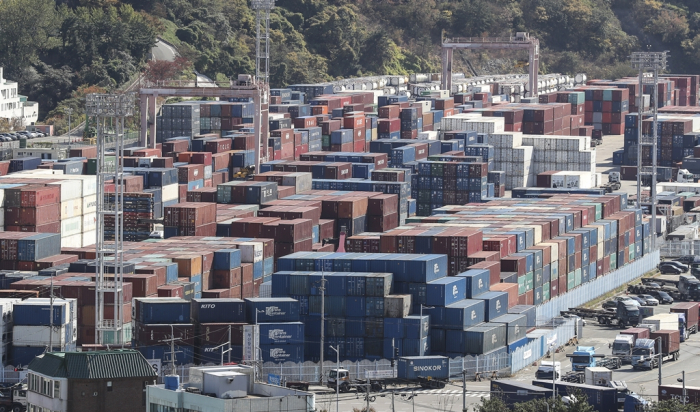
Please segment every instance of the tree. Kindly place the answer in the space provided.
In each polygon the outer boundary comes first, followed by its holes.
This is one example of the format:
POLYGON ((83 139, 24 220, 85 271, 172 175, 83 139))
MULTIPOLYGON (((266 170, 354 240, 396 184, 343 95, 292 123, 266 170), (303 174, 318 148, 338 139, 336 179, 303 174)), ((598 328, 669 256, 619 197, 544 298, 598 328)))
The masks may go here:
POLYGON ((684 405, 676 399, 666 400, 657 402, 653 405, 651 410, 655 412, 697 412, 697 405, 692 404, 688 404, 684 405))
POLYGON ((177 57, 173 62, 158 60, 149 61, 144 74, 146 79, 147 80, 153 82, 168 80, 172 80, 186 69, 191 68, 191 63, 183 57, 177 57))

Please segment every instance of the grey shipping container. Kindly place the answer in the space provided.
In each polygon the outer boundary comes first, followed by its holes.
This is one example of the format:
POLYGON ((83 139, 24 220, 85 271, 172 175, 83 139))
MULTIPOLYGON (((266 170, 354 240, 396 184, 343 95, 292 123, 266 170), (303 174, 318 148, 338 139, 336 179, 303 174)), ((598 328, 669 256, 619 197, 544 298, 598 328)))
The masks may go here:
POLYGON ((508 314, 520 314, 525 315, 527 319, 527 324, 526 322, 528 328, 532 328, 536 327, 536 307, 533 305, 517 305, 508 309, 508 314))
POLYGON ((499 396, 510 408, 516 403, 527 402, 535 399, 548 398, 552 396, 552 390, 522 382, 510 380, 492 380, 490 389, 492 396, 499 396))
POLYGON ((498 323, 484 323, 479 325, 469 328, 464 331, 464 348, 467 353, 480 354, 490 352, 506 345, 506 328, 504 324, 498 323))
POLYGON ((525 315, 507 314, 491 320, 492 323, 503 323, 506 327, 506 334, 507 344, 509 345, 525 337, 528 327, 527 322, 527 318, 525 315))
POLYGON ((397 376, 399 379, 414 380, 420 377, 424 378, 447 379, 449 376, 449 358, 441 356, 415 356, 411 357, 401 357, 398 359, 397 376))

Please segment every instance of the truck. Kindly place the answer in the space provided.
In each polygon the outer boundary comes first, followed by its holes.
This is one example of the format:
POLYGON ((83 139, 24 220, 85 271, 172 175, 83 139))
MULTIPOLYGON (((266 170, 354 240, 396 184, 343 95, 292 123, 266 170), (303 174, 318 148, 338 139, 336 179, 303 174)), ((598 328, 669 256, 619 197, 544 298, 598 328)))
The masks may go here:
POLYGON ((382 391, 387 385, 410 382, 417 383, 423 388, 432 389, 443 389, 449 377, 449 358, 441 356, 407 356, 397 358, 397 374, 395 379, 391 371, 386 378, 353 379, 347 369, 331 369, 328 378, 327 387, 334 389, 339 385, 338 392, 348 392, 354 389, 359 392, 365 392, 368 382, 370 391, 382 391))
POLYGON ((16 384, 9 387, 0 388, 0 412, 22 412, 26 410, 27 406, 27 384, 16 384))
MULTIPOLYGON (((597 411, 602 412, 617 412, 619 408, 623 405, 627 397, 628 391, 626 385, 622 388, 609 386, 605 387, 568 382, 556 381, 556 394, 563 397, 572 395, 579 389, 587 398, 588 403, 597 411), (624 397, 617 391, 621 391, 625 395, 624 397)), ((532 385, 553 390, 553 382, 545 380, 533 380, 532 385)))
POLYGON ((670 312, 673 313, 684 314, 684 327, 688 334, 693 334, 697 333, 698 329, 698 320, 700 316, 700 304, 696 302, 684 302, 680 303, 676 303, 670 307, 670 312))
POLYGON ((548 379, 550 380, 555 379, 559 380, 561 376, 561 362, 541 361, 539 366, 535 374, 536 375, 536 379, 540 379, 544 380, 548 379), (555 377, 552 373, 556 373, 555 377))
POLYGON ((649 328, 644 327, 642 328, 630 328, 620 332, 613 341, 612 346, 612 355, 620 358, 624 362, 631 362, 631 357, 635 342, 640 338, 649 338, 650 331, 649 328))
POLYGON ((615 191, 620 190, 621 186, 620 173, 618 172, 610 172, 608 175, 608 182, 600 186, 601 188, 605 189, 606 193, 611 193, 615 191))
POLYGON ((683 385, 658 385, 658 401, 671 400, 676 400, 684 404, 691 404, 700 406, 700 387, 686 386, 685 389, 685 396, 683 393, 683 385))
POLYGON ((686 301, 691 300, 695 301, 700 299, 700 281, 695 276, 685 275, 679 275, 677 280, 665 278, 642 278, 642 284, 632 285, 628 286, 628 292, 636 294, 649 294, 659 290, 667 293, 676 300, 681 300, 686 301), (649 283, 658 283, 662 288, 648 286, 649 283))
POLYGON ((567 357, 571 358, 572 368, 573 371, 583 371, 587 368, 592 367, 606 367, 610 369, 619 369, 622 365, 621 359, 617 357, 606 357, 604 354, 595 354, 595 348, 591 346, 577 346, 576 350, 571 354, 566 354, 567 357))
POLYGON ((584 383, 588 385, 601 386, 608 386, 608 383, 612 381, 612 371, 605 367, 588 367, 584 369, 584 383))
POLYGON ((598 323, 602 325, 616 325, 624 328, 630 325, 636 325, 639 321, 639 307, 629 302, 622 301, 618 301, 617 306, 614 311, 611 311, 599 309, 577 308, 570 308, 569 310, 560 312, 563 315, 575 315, 585 319, 586 318, 593 318, 597 319, 598 323))
POLYGON ((686 169, 679 169, 677 174, 676 181, 676 182, 681 183, 694 183, 696 180, 694 174, 690 173, 690 171, 686 169))
POLYGON ((633 350, 632 361, 632 365, 634 369, 653 369, 659 366, 659 362, 674 361, 678 359, 680 355, 680 334, 678 330, 658 330, 650 333, 650 339, 638 339, 633 350), (657 338, 659 343, 656 346, 657 338))
POLYGON ((546 399, 552 397, 553 390, 550 388, 544 388, 540 386, 536 386, 523 382, 512 380, 492 380, 490 384, 490 391, 493 396, 497 394, 508 407, 512 408, 517 403, 527 402, 536 399, 546 399))

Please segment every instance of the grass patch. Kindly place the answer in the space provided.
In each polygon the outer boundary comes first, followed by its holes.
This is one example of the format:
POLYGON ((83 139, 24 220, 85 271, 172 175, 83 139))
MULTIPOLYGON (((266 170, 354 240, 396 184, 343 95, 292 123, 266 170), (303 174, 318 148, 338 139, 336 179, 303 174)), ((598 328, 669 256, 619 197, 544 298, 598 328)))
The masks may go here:
POLYGON ((172 44, 176 46, 180 46, 181 42, 175 34, 178 28, 174 22, 161 18, 160 21, 166 28, 165 32, 160 35, 161 38, 172 44))

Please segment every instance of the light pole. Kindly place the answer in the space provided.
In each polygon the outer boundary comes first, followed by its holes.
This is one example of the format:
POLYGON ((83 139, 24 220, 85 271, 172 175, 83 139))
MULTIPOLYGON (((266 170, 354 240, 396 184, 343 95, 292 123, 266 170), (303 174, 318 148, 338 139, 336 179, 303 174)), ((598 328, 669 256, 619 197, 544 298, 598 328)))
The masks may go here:
POLYGON ((332 346, 329 346, 329 348, 335 351, 337 355, 336 377, 336 383, 335 381, 336 391, 336 412, 339 412, 339 387, 340 383, 339 382, 340 378, 339 374, 340 372, 339 353, 339 349, 332 346))
POLYGON ((683 405, 686 405, 686 392, 685 375, 685 371, 682 371, 682 378, 678 378, 677 380, 678 382, 682 382, 682 395, 683 399, 682 401, 683 405))
POLYGON ((557 376, 555 357, 555 342, 550 343, 550 350, 552 350, 552 366, 553 372, 552 370, 553 376, 552 380, 553 386, 553 391, 552 400, 555 401, 556 399, 556 380, 557 376))
MULTIPOLYGON (((424 308, 428 309, 432 309, 435 307, 431 306, 426 306, 421 303, 420 306, 420 313, 421 329, 422 331, 422 324, 423 310, 424 308)), ((420 347, 419 352, 420 356, 424 356, 424 352, 425 350, 424 346, 421 341, 421 343, 419 343, 420 347)))
POLYGON ((66 108, 65 111, 68 115, 69 119, 69 126, 68 135, 70 141, 71 133, 71 117, 73 110, 72 108, 66 108))

